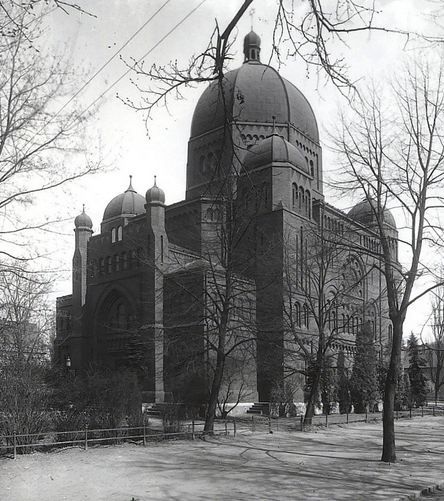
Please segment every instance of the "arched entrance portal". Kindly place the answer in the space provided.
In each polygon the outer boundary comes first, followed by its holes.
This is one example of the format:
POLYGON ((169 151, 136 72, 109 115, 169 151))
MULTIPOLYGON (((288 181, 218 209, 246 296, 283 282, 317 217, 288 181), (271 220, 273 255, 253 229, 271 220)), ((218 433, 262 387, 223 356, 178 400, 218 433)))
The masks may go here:
POLYGON ((96 355, 96 360, 107 367, 111 368, 126 367, 140 370, 146 351, 146 347, 142 336, 138 328, 134 311, 130 301, 122 292, 115 289, 109 292, 97 310, 95 321, 96 355))

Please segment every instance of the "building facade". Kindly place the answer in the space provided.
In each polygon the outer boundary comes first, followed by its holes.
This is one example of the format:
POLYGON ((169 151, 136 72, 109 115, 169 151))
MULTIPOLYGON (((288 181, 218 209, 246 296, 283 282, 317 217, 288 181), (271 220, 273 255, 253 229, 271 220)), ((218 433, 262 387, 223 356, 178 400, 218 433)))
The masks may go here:
MULTIPOLYGON (((253 31, 244 38, 244 64, 206 87, 194 111, 188 148, 186 193, 184 201, 166 206, 164 193, 155 183, 143 196, 135 192, 131 181, 126 191, 111 200, 105 210, 99 234, 93 235, 91 219, 83 211, 75 220, 75 241, 72 294, 57 299, 57 323, 56 354, 61 363, 69 356, 73 368, 82 369, 93 363, 117 368, 125 365, 139 370, 148 401, 187 398, 190 386, 208 385, 224 334, 225 391, 239 394, 246 401, 269 401, 274 388, 290 380, 302 399, 300 371, 319 339, 320 324, 328 339, 328 348, 333 355, 343 349, 352 358, 354 335, 367 323, 381 354, 391 332, 386 312, 385 283, 377 265, 379 248, 374 204, 363 200, 347 214, 324 201, 322 157, 317 121, 309 103, 300 91, 271 67, 260 62, 260 39, 253 31)), ((393 253, 397 260, 397 232, 394 218, 387 209, 383 217, 392 238, 393 253)))

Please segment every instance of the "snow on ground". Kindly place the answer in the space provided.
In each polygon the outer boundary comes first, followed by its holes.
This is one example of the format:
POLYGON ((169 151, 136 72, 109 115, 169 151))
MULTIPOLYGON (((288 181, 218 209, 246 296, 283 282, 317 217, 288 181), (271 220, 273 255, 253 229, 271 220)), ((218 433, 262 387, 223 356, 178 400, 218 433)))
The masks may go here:
POLYGON ((444 482, 444 417, 429 417, 396 422, 398 462, 394 464, 380 463, 382 432, 381 423, 361 423, 309 432, 241 433, 234 437, 217 437, 206 440, 167 442, 144 446, 131 445, 91 448, 87 451, 75 449, 21 456, 16 460, 0 459, 0 499, 6 501, 92 500, 96 501, 213 500, 350 500, 378 500, 397 499, 429 486, 444 482))

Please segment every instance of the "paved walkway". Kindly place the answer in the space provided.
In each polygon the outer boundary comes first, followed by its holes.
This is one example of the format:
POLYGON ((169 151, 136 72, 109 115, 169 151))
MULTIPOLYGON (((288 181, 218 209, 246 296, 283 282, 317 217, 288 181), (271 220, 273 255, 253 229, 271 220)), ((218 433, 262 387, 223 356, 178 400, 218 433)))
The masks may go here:
POLYGON ((145 447, 132 445, 84 450, 75 449, 46 454, 38 453, 13 460, 0 460, 0 498, 8 501, 61 500, 127 501, 184 500, 202 501, 211 500, 340 500, 357 501, 405 499, 426 487, 444 482, 444 417, 429 417, 397 422, 398 463, 394 464, 381 463, 381 423, 361 423, 309 432, 241 433, 234 439, 230 437, 214 438, 208 441, 172 442, 145 447))

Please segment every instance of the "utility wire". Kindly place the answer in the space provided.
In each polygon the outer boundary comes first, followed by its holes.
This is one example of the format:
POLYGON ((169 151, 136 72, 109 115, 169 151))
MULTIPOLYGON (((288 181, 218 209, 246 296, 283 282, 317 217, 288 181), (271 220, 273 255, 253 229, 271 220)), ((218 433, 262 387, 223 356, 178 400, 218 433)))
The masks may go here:
MULTIPOLYGON (((140 63, 144 59, 152 52, 167 38, 180 26, 198 9, 208 0, 203 0, 187 14, 172 28, 152 47, 142 56, 137 60, 135 64, 140 63)), ((118 84, 133 68, 130 67, 116 80, 99 95, 88 107, 84 109, 76 119, 78 119, 88 111, 92 107, 108 92, 118 84)))
MULTIPOLYGON (((128 44, 171 0, 167 0, 162 5, 140 29, 136 31, 125 44, 84 84, 80 90, 51 117, 31 138, 28 142, 29 143, 48 126, 75 97, 89 84, 91 80, 97 76, 122 49, 128 45, 128 44)), ((208 0, 203 0, 183 18, 164 36, 148 51, 143 56, 137 60, 137 64, 151 53, 198 9, 208 0)), ((74 121, 77 121, 92 107, 108 92, 124 78, 131 70, 130 67, 125 73, 104 90, 99 96, 78 115, 75 117, 74 121)))
MULTIPOLYGON (((82 86, 50 119, 44 126, 43 128, 47 126, 89 85, 110 63, 142 30, 157 16, 160 12, 171 0, 166 0, 150 17, 137 31, 133 33, 129 39, 95 72, 82 86)), ((40 130, 37 134, 42 131, 40 130)))

